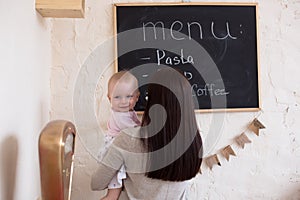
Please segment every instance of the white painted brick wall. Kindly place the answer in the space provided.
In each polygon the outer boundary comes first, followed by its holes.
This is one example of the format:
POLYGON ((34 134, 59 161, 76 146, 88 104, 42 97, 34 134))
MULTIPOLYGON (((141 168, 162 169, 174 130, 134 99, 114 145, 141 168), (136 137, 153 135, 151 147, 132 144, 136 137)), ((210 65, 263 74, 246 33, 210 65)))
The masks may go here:
MULTIPOLYGON (((300 85, 300 0, 263 0, 257 1, 259 5, 258 19, 260 40, 259 41, 262 112, 259 117, 266 127, 258 137, 250 133, 246 133, 253 142, 246 145, 244 150, 232 145, 238 157, 232 157, 229 163, 221 158, 222 167, 216 166, 211 172, 204 164, 202 169, 203 174, 196 177, 194 183, 191 187, 191 193, 192 199, 232 200, 247 199, 300 199, 300 85)), ((81 66, 89 55, 98 45, 107 40, 113 35, 113 15, 112 4, 126 1, 110 1, 86 0, 86 14, 85 19, 58 19, 52 20, 52 47, 51 88, 51 119, 61 118, 74 120, 72 107, 74 86, 81 66)), ((102 193, 89 191, 90 176, 96 164, 94 160, 87 152, 81 141, 77 139, 74 179, 72 191, 72 200, 99 199, 102 193)), ((241 133, 252 119, 260 113, 257 112, 246 112, 242 113, 226 113, 220 138, 210 153, 216 153, 221 148, 232 143, 232 139, 241 133)), ((212 125, 216 125, 211 123, 211 119, 215 114, 197 114, 197 119, 204 138, 212 125)), ((99 84, 104 87, 99 89, 97 97, 104 95, 100 106, 108 106, 105 92, 106 88, 105 82, 114 69, 111 67, 99 84)), ((104 112, 99 113, 100 125, 104 125, 108 115, 104 107, 104 112)), ((86 71, 87 75, 93 71, 86 71)), ((103 59, 108 58, 104 54, 103 59)))

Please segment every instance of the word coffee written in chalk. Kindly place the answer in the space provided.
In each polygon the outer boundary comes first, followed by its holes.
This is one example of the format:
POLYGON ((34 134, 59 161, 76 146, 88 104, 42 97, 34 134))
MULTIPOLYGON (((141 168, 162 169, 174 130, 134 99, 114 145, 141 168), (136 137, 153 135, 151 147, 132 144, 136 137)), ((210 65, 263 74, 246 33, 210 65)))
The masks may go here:
POLYGON ((226 92, 225 89, 216 88, 215 85, 216 84, 205 84, 204 87, 198 86, 198 84, 194 84, 191 86, 192 90, 193 96, 213 96, 228 95, 229 93, 230 92, 226 92))

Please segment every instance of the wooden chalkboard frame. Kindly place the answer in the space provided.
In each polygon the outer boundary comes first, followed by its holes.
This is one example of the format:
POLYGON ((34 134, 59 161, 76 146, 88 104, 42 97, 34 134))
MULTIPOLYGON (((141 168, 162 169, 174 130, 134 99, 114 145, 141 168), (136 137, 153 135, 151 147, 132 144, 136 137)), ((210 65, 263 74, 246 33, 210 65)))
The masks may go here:
MULTIPOLYGON (((113 27, 115 39, 115 49, 114 47, 115 53, 115 58, 118 58, 118 54, 117 33, 118 35, 117 28, 117 8, 126 6, 124 7, 153 6, 170 6, 168 7, 175 6, 218 6, 255 6, 256 22, 255 20, 256 26, 256 48, 257 80, 257 95, 258 107, 248 108, 239 107, 235 108, 220 108, 214 109, 216 108, 204 109, 196 109, 195 112, 207 113, 214 112, 256 112, 260 110, 261 110, 260 79, 260 66, 259 47, 258 22, 258 3, 254 2, 249 3, 233 2, 206 2, 178 3, 174 3, 164 2, 158 3, 154 2, 156 3, 118 3, 114 4, 113 8, 114 20, 114 27, 113 27)), ((118 64, 118 59, 115 59, 114 64, 115 70, 113 71, 117 72, 119 71, 118 64)))

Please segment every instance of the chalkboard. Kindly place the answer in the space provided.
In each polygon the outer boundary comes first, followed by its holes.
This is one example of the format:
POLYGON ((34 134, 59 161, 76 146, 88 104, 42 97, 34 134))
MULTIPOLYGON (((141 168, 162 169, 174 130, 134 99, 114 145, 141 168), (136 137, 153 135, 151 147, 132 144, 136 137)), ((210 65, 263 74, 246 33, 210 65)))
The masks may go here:
POLYGON ((172 4, 114 4, 116 43, 116 70, 130 70, 139 80, 141 96, 135 108, 138 111, 143 111, 147 98, 147 82, 151 74, 164 67, 171 67, 181 71, 189 79, 197 110, 204 111, 255 111, 260 109, 259 90, 259 80, 257 25, 257 3, 236 4, 221 3, 205 4, 176 3, 172 4))

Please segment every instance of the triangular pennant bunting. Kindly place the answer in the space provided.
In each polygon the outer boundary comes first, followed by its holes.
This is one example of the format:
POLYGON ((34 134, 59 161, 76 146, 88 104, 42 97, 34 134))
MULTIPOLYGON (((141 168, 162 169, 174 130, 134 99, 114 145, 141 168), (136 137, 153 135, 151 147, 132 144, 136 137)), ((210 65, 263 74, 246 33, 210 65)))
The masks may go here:
POLYGON ((264 129, 265 127, 260 121, 255 118, 251 123, 248 128, 252 131, 258 136, 259 136, 259 129, 264 129))
POLYGON ((235 156, 236 156, 236 155, 231 146, 230 145, 226 146, 225 148, 223 148, 221 152, 224 157, 225 157, 228 162, 229 160, 230 155, 235 156))
MULTIPOLYGON (((260 129, 264 129, 265 127, 256 117, 249 125, 247 128, 249 130, 253 132, 258 136, 259 136, 259 131, 260 129)), ((221 166, 221 164, 217 155, 218 154, 214 154, 210 156, 203 159, 211 171, 214 165, 218 165, 221 166)), ((244 131, 238 136, 234 138, 234 139, 238 146, 239 146, 244 149, 245 145, 245 144, 253 142, 247 137, 247 136, 244 131)), ((230 157, 231 156, 236 156, 236 154, 232 148, 232 145, 228 145, 219 151, 223 155, 228 162, 230 157)), ((201 168, 200 167, 199 172, 201 175, 202 173, 201 168)))
POLYGON ((216 154, 215 154, 211 156, 210 155, 207 159, 206 157, 206 162, 207 166, 211 169, 209 170, 212 170, 212 168, 214 165, 218 165, 221 166, 221 164, 216 154))
POLYGON ((251 140, 247 137, 245 133, 242 133, 240 136, 236 137, 236 139, 235 140, 237 144, 243 148, 244 148, 245 144, 247 143, 251 143, 251 140))

